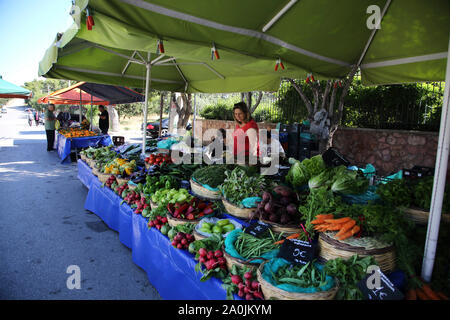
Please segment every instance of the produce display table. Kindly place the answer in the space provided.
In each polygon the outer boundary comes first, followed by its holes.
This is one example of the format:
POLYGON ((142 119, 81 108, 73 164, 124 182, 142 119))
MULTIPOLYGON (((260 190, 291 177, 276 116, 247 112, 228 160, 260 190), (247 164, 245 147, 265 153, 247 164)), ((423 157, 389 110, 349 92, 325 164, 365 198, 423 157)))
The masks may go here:
POLYGON ((83 185, 89 189, 93 178, 95 178, 96 177, 92 174, 92 170, 87 164, 87 163, 80 159, 78 159, 77 163, 78 171, 77 176, 79 180, 83 183, 83 185))
POLYGON ((112 145, 112 141, 110 135, 103 135, 87 137, 67 138, 63 135, 57 132, 56 135, 56 147, 58 155, 61 159, 61 163, 70 163, 70 154, 73 149, 80 148, 84 148, 98 146, 107 146, 112 145))
MULTIPOLYGON (((90 183, 84 209, 91 211, 98 216, 112 229, 118 232, 121 243, 131 249, 133 262, 141 268, 146 271, 149 280, 163 299, 182 300, 226 300, 226 291, 222 286, 222 282, 215 277, 203 282, 200 281, 202 274, 195 271, 196 260, 193 255, 185 250, 180 250, 173 247, 168 237, 159 232, 156 228, 148 229, 148 221, 139 214, 135 214, 132 208, 126 203, 121 204, 122 199, 107 187, 102 187, 102 183, 91 172, 83 161, 79 159, 78 164, 80 180, 84 183, 90 183)), ((240 299, 236 295, 234 299, 240 299)), ((247 225, 240 220, 241 224, 247 225)), ((231 216, 225 215, 226 217, 231 218, 231 216)))

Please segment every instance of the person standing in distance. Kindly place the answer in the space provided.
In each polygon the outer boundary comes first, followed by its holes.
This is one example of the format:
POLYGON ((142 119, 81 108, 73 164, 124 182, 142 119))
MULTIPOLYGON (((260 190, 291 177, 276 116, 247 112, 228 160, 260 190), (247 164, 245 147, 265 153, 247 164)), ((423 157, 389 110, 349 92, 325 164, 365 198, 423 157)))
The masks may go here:
POLYGON ((105 108, 105 107, 101 105, 99 108, 100 113, 99 116, 99 127, 102 133, 106 135, 108 133, 109 125, 109 117, 108 113, 105 108))
POLYGON ((47 151, 51 151, 56 150, 52 147, 54 146, 55 136, 55 126, 56 118, 53 112, 54 112, 55 108, 54 104, 49 104, 46 112, 45 113, 45 127, 47 139, 47 151))

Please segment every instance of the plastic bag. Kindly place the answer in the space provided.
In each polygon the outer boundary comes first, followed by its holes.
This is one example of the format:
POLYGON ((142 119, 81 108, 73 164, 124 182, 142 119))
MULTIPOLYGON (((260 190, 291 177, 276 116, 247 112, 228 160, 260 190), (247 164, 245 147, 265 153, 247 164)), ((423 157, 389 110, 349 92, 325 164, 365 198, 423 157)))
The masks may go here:
MULTIPOLYGON (((198 224, 196 225, 195 230, 197 232, 203 236, 208 237, 209 237, 213 234, 203 232, 201 231, 200 230, 205 222, 213 224, 215 224, 220 220, 226 220, 213 217, 208 217, 200 220, 198 224)), ((242 229, 243 226, 239 223, 238 222, 231 219, 227 219, 235 226, 235 229, 234 230, 229 232, 222 235, 223 237, 224 238, 228 236, 229 234, 235 230, 240 229, 242 229)))
POLYGON ((257 202, 261 202, 262 200, 262 198, 260 197, 249 197, 242 200, 241 203, 245 208, 256 208, 257 206, 257 202))

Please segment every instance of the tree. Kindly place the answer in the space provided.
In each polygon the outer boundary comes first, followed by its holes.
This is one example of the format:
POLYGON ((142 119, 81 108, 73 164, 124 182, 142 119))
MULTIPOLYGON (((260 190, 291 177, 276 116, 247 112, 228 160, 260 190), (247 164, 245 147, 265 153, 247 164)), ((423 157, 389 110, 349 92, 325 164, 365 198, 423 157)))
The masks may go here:
POLYGON ((178 115, 178 118, 177 129, 185 129, 189 120, 190 116, 192 112, 192 97, 191 93, 187 94, 185 93, 181 93, 180 96, 183 102, 181 107, 178 102, 175 96, 175 93, 172 93, 172 104, 176 107, 176 111, 178 115))
POLYGON ((311 123, 311 131, 319 135, 319 150, 321 153, 332 145, 332 138, 338 127, 341 121, 345 99, 357 70, 357 65, 354 65, 345 79, 341 82, 331 80, 323 81, 316 81, 312 78, 309 82, 309 76, 307 82, 312 90, 312 96, 307 96, 300 85, 293 79, 288 79, 300 96, 306 106, 308 113, 308 118, 311 123), (336 105, 338 89, 342 84, 338 104, 336 105))
POLYGON ((252 105, 252 99, 253 93, 251 92, 242 92, 241 95, 241 100, 243 103, 245 99, 247 100, 246 103, 249 109, 250 115, 254 114, 253 113, 259 105, 263 96, 263 92, 261 91, 260 91, 256 101, 254 105, 252 105))

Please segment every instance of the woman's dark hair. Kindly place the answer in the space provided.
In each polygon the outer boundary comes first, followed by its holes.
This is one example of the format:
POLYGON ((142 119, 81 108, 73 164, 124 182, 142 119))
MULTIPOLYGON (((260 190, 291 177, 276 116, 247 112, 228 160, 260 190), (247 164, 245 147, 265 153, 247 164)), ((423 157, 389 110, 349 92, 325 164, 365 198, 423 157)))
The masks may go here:
POLYGON ((238 122, 234 116, 234 112, 236 109, 240 109, 245 115, 246 116, 246 120, 247 122, 251 120, 252 120, 252 118, 250 114, 249 110, 245 102, 241 102, 234 104, 233 111, 233 117, 236 122, 238 122))

